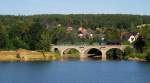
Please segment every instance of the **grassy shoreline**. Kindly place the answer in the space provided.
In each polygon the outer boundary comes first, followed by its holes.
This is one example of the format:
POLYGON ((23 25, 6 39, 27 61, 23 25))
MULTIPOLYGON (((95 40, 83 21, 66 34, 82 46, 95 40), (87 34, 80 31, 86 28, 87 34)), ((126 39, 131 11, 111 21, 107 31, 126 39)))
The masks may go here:
MULTIPOLYGON (((10 50, 11 51, 0 51, 0 62, 16 62, 16 61, 20 62, 24 62, 37 61, 47 61, 60 60, 61 58, 59 54, 60 53, 55 52, 57 53, 50 52, 36 51, 27 50, 23 49, 19 49, 14 51, 10 50)), ((147 61, 144 54, 131 54, 126 56, 122 59, 124 60, 135 61, 147 61)), ((79 56, 78 56, 71 54, 69 58, 71 57, 72 58, 76 58, 78 57, 79 59, 79 56)), ((67 58, 69 57, 65 57, 63 58, 67 58)))
POLYGON ((0 62, 10 62, 21 61, 25 62, 32 61, 50 61, 54 59, 53 56, 53 54, 49 52, 45 52, 33 51, 23 49, 19 49, 17 50, 13 51, 15 50, 5 51, 0 51, 0 62))

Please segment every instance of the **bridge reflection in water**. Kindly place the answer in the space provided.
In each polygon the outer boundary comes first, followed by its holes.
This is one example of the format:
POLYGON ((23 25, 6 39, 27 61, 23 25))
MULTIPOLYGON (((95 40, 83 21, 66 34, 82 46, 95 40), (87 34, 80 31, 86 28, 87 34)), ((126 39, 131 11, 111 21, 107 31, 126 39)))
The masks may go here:
MULTIPOLYGON (((124 52, 125 48, 130 47, 129 45, 52 45, 51 48, 52 53, 53 52, 57 50, 59 51, 61 57, 62 55, 62 57, 65 56, 65 52, 66 54, 68 50, 69 52, 69 49, 75 49, 79 52, 80 58, 86 58, 90 56, 95 56, 95 55, 99 57, 101 57, 102 60, 106 60, 107 58, 107 54, 109 57, 110 53, 108 52, 114 49, 117 49, 121 51, 122 51, 122 54, 124 52)), ((115 54, 114 52, 113 54, 115 54)))

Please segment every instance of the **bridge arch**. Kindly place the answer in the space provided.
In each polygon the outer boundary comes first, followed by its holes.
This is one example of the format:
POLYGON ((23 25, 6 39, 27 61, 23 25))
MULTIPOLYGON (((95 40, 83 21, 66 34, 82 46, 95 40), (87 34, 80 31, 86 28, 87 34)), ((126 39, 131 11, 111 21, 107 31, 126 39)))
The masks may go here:
POLYGON ((63 55, 68 56, 68 55, 72 55, 73 57, 73 55, 76 56, 80 56, 81 53, 79 49, 75 48, 69 48, 65 49, 62 51, 63 55), (72 53, 73 53, 74 54, 72 54, 72 53))
POLYGON ((106 59, 110 59, 114 60, 118 59, 122 59, 124 50, 120 48, 109 48, 106 52, 106 59))
POLYGON ((51 47, 51 52, 57 53, 57 54, 61 56, 62 55, 61 51, 62 53, 62 49, 57 47, 53 47, 52 49, 51 47))
POLYGON ((53 51, 56 52, 60 52, 58 48, 54 48, 53 51))
POLYGON ((102 57, 102 51, 98 48, 89 48, 85 50, 84 51, 85 56, 92 57, 102 57))

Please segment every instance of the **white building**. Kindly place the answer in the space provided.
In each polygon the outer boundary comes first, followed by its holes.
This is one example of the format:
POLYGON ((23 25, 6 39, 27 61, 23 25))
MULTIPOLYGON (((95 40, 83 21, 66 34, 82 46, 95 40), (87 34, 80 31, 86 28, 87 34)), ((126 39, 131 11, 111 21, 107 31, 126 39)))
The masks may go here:
POLYGON ((133 35, 131 35, 128 40, 131 44, 132 43, 136 40, 136 37, 133 35))

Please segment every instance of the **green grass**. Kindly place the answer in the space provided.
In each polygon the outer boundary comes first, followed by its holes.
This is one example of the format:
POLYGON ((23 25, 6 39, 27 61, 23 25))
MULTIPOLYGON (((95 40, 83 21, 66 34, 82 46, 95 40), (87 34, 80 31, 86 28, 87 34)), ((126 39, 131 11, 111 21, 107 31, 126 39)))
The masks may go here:
POLYGON ((60 52, 55 52, 51 53, 52 57, 56 59, 60 59, 61 57, 59 53, 60 52))
POLYGON ((132 58, 136 58, 145 59, 146 55, 144 54, 139 54, 133 53, 135 54, 130 54, 125 56, 125 59, 132 58))

